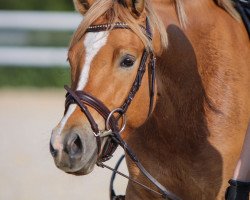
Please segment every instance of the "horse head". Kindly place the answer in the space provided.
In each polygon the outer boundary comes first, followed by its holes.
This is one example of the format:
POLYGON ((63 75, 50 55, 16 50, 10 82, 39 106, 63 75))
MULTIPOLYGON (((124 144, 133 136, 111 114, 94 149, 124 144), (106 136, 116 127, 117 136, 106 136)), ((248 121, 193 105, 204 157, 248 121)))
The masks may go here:
POLYGON ((148 6, 148 2, 143 0, 134 1, 132 0, 119 0, 115 1, 111 0, 74 0, 75 6, 78 11, 86 17, 79 26, 73 38, 69 49, 68 58, 71 68, 71 89, 67 88, 68 92, 66 103, 66 109, 65 114, 60 122, 54 129, 51 136, 50 149, 57 167, 68 173, 82 175, 90 173, 93 169, 98 159, 103 158, 103 151, 110 151, 110 148, 115 149, 116 146, 110 142, 110 137, 104 137, 102 134, 109 132, 109 129, 119 131, 122 124, 126 122, 126 127, 122 135, 123 138, 130 137, 128 133, 139 127, 146 121, 154 106, 153 100, 156 98, 151 92, 155 88, 154 79, 154 74, 152 77, 150 66, 154 65, 154 58, 161 53, 163 48, 167 46, 167 38, 164 26, 152 9, 148 6), (111 127, 114 119, 118 122, 111 127))

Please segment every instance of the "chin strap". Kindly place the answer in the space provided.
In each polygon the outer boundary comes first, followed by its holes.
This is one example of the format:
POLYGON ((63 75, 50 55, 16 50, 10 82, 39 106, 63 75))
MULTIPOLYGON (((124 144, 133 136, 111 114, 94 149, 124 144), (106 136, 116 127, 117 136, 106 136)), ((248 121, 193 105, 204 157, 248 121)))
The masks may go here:
POLYGON ((230 186, 227 188, 226 193, 225 199, 228 200, 249 200, 250 184, 250 182, 244 182, 230 179, 229 182, 230 186))

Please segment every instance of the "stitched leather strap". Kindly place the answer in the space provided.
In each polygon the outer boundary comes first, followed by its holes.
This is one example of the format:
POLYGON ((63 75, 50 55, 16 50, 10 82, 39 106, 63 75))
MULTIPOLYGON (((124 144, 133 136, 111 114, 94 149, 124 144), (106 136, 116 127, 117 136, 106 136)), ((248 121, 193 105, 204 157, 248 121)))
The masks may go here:
POLYGON ((130 91, 128 96, 121 107, 123 109, 123 113, 126 113, 128 108, 132 101, 139 89, 141 85, 142 79, 144 75, 146 68, 146 63, 148 56, 148 54, 146 50, 144 48, 144 51, 142 55, 142 57, 135 80, 130 91))
POLYGON ((113 29, 111 30, 116 29, 130 29, 128 25, 125 23, 121 22, 117 22, 113 24, 103 24, 90 26, 86 31, 87 32, 98 32, 107 31, 113 29))
POLYGON ((154 100, 155 94, 155 86, 156 74, 155 69, 156 71, 156 58, 152 55, 151 54, 151 59, 150 64, 151 68, 147 69, 150 71, 148 73, 150 78, 149 81, 149 85, 150 101, 148 115, 149 117, 150 115, 153 111, 154 100))

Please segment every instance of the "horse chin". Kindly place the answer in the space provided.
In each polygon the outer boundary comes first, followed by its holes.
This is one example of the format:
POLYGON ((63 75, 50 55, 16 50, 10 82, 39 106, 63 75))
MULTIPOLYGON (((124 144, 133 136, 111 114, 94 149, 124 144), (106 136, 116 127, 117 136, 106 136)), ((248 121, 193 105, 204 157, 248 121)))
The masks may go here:
POLYGON ((66 173, 77 176, 82 176, 90 174, 94 169, 94 166, 92 166, 90 167, 86 169, 86 168, 73 172, 66 172, 66 173))
POLYGON ((94 170, 95 165, 97 161, 97 155, 95 150, 94 153, 91 155, 82 155, 82 157, 77 160, 71 159, 67 154, 63 153, 63 155, 56 158, 54 158, 55 165, 61 170, 68 174, 70 174, 78 176, 86 175, 90 173, 94 170))
POLYGON ((81 176, 90 174, 94 169, 97 159, 98 158, 92 157, 90 161, 87 163, 85 163, 83 167, 77 169, 77 170, 69 172, 69 174, 72 174, 77 176, 81 176))

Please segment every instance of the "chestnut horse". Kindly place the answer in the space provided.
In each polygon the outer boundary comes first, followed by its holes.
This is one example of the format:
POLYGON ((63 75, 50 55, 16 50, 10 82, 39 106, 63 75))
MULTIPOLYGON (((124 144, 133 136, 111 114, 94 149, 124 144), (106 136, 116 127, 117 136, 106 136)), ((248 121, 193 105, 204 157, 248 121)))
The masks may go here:
MULTIPOLYGON (((244 26, 229 0, 126 0, 74 0, 76 9, 86 17, 79 26, 72 40, 68 56, 71 67, 71 89, 90 93, 102 101, 110 111, 120 107, 128 95, 138 70, 144 49, 152 51, 157 58, 156 75, 156 93, 154 97, 153 112, 148 116, 150 102, 149 75, 147 67, 139 89, 127 111, 127 125, 122 137, 133 150, 147 171, 164 186, 182 199, 187 200, 204 200, 223 199, 229 180, 232 176, 240 153, 250 116, 250 45, 248 36, 244 26), (109 28, 104 31, 88 32, 88 26, 110 24, 109 28), (152 32, 152 42, 145 34, 146 19, 148 19, 152 32), (121 22, 127 25, 131 29, 112 29, 115 22, 121 22)), ((88 119, 82 112, 79 106, 73 104, 68 107, 62 120, 52 132, 51 141, 51 150, 56 166, 67 173, 82 175, 91 173, 98 159, 98 146, 88 119)), ((162 198, 130 182, 126 191, 126 199, 131 200, 138 199, 149 200, 162 198)), ((127 163, 130 177, 147 185, 153 187, 127 155, 127 163)), ((105 130, 105 120, 93 107, 87 106, 100 130, 105 130)), ((102 138, 101 143, 102 148, 107 140, 102 138)))

